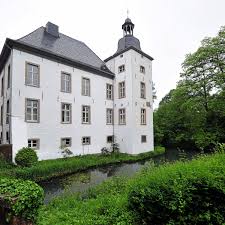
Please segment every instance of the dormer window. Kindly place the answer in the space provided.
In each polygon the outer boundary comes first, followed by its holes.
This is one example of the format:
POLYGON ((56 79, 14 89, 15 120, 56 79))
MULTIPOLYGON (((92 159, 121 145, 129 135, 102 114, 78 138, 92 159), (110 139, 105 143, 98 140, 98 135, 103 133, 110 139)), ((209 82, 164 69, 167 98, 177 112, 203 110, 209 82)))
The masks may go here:
POLYGON ((122 65, 118 67, 118 72, 120 73, 125 71, 125 65, 122 65))
POLYGON ((145 67, 144 66, 140 66, 140 72, 144 74, 145 74, 145 67))

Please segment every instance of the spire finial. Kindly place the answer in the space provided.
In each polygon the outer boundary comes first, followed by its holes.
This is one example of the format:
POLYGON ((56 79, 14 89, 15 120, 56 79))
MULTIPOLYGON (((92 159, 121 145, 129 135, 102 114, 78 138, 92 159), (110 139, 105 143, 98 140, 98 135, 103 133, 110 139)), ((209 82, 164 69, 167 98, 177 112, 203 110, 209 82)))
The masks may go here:
POLYGON ((127 18, 129 18, 129 9, 127 9, 127 18))

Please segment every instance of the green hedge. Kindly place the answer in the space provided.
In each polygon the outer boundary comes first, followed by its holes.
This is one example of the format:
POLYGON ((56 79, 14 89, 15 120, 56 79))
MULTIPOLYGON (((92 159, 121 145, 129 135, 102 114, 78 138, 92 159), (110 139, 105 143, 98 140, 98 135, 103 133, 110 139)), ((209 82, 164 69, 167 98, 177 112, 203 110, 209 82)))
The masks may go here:
POLYGON ((128 195, 129 209, 135 213, 138 219, 138 224, 148 224, 161 225, 166 224, 170 225, 175 224, 195 224, 220 225, 225 223, 225 154, 219 154, 219 153, 212 156, 202 157, 189 162, 179 162, 169 165, 161 166, 150 171, 143 172, 132 181, 128 195))
POLYGON ((35 183, 31 181, 25 181, 17 179, 4 178, 0 178, 0 195, 3 196, 4 200, 10 205, 12 215, 15 215, 28 220, 35 221, 35 220, 37 216, 39 207, 43 204, 44 193, 42 188, 35 183))
POLYGON ((36 151, 34 149, 27 147, 23 147, 25 148, 20 149, 16 155, 15 160, 16 164, 23 167, 30 167, 34 165, 38 162, 38 159, 36 151))

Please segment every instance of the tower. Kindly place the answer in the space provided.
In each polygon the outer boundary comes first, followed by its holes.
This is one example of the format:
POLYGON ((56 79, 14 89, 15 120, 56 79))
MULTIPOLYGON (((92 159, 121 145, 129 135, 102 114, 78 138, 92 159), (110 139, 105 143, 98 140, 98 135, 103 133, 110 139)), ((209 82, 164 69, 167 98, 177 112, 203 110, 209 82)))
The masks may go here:
POLYGON ((152 76, 152 64, 153 58, 141 50, 140 42, 134 35, 134 25, 129 17, 127 18, 122 26, 123 36, 118 42, 118 48, 115 54, 105 60, 106 64, 111 71, 115 73, 114 86, 114 132, 115 140, 120 146, 121 151, 132 154, 136 154, 153 150, 154 146, 153 139, 153 119, 152 76))

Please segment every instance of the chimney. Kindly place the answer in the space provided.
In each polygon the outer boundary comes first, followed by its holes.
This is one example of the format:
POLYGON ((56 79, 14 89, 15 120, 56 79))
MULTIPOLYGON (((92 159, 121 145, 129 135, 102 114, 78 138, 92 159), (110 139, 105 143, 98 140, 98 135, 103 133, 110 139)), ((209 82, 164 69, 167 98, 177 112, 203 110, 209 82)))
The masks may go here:
POLYGON ((56 25, 50 22, 49 21, 46 25, 46 32, 51 35, 58 38, 59 36, 59 27, 56 25))

